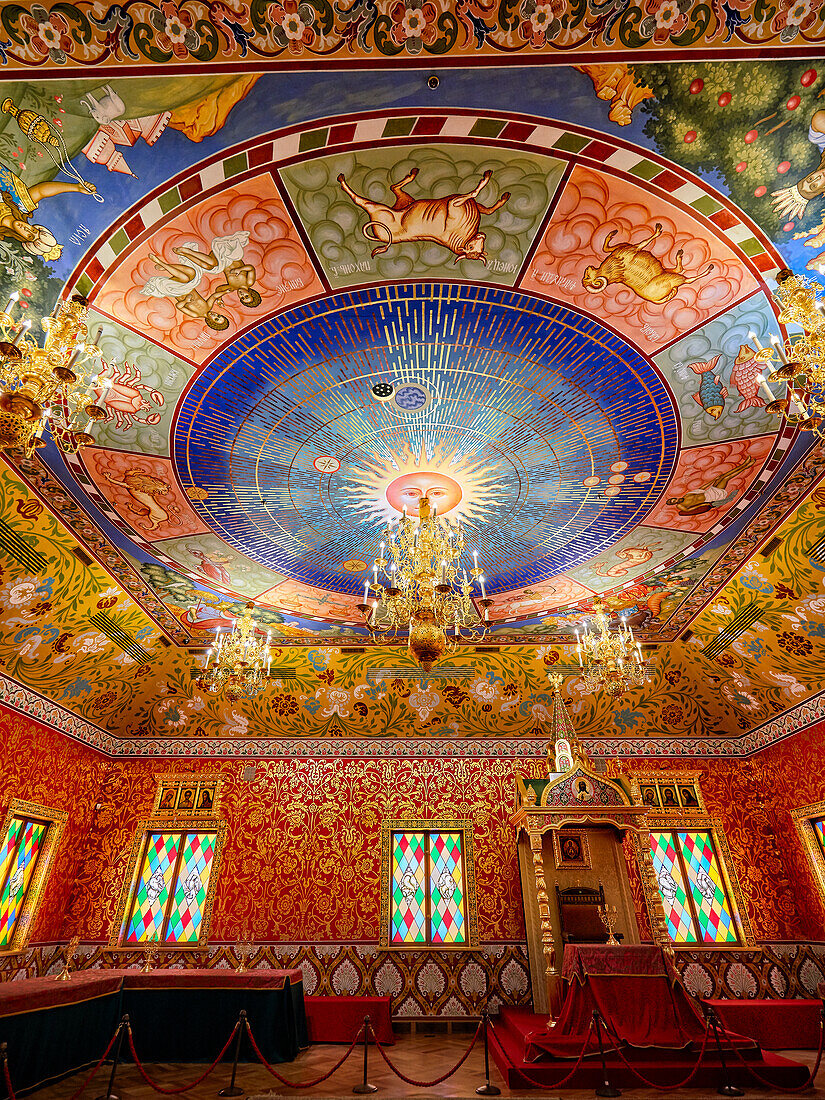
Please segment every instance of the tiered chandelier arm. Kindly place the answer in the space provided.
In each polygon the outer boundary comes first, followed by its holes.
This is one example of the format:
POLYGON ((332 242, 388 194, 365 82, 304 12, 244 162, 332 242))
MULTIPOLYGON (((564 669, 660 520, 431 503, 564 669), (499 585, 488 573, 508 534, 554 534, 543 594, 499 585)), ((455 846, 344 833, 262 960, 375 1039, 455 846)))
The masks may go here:
POLYGON ((224 634, 220 627, 216 629, 215 645, 208 651, 204 668, 196 680, 196 686, 213 694, 226 694, 229 699, 252 698, 262 690, 269 678, 271 667, 271 630, 264 638, 259 636, 257 624, 250 613, 255 604, 249 603, 241 617, 235 620, 230 631, 224 634))
POLYGON ((374 562, 372 579, 364 583, 364 602, 358 606, 375 636, 397 635, 400 630, 408 629, 410 649, 427 672, 445 651, 464 641, 480 639, 487 633, 487 621, 492 601, 486 597, 485 582, 474 551, 474 566, 469 572, 460 565, 465 543, 462 525, 438 516, 426 496, 419 502, 419 516, 417 522, 407 515, 406 508, 395 526, 389 524, 381 541, 379 556, 374 562), (484 621, 480 618, 470 596, 476 584, 480 587, 484 621))
MULTIPOLYGON (((818 297, 824 288, 811 278, 794 274, 790 269, 784 269, 777 274, 777 286, 774 297, 780 308, 778 319, 782 324, 794 324, 803 329, 802 334, 783 342, 772 336, 770 348, 760 346, 756 356, 767 366, 776 357, 780 362, 778 369, 759 379, 769 400, 765 410, 785 419, 788 424, 825 439, 825 299, 818 297), (785 384, 784 394, 776 396, 770 387, 774 383, 785 384)), ((755 334, 750 332, 751 338, 759 345, 755 334)))
POLYGON ((43 433, 47 425, 52 437, 65 452, 74 453, 80 448, 95 443, 90 431, 93 422, 106 418, 106 408, 96 403, 96 392, 103 393, 108 385, 91 366, 101 356, 98 345, 101 329, 91 341, 87 326, 88 304, 80 294, 58 303, 51 316, 43 319, 42 325, 46 335, 42 349, 29 334, 30 322, 17 323, 12 314, 20 295, 13 293, 0 313, 0 361, 0 449, 31 455, 36 448, 45 444, 43 433))
POLYGON ((619 697, 632 686, 639 686, 649 679, 650 668, 643 659, 640 644, 634 638, 632 628, 622 620, 617 630, 611 631, 609 618, 601 601, 597 599, 594 603, 594 630, 590 630, 585 621, 581 635, 576 627, 576 650, 585 686, 588 692, 603 690, 610 696, 619 697))

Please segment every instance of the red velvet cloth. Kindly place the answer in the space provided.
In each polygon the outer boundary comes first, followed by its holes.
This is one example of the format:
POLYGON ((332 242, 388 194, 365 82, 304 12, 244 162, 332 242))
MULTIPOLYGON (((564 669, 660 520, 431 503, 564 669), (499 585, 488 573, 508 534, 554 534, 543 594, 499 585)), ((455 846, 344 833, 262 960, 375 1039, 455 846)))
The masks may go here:
POLYGON ((391 997, 315 996, 304 998, 310 1042, 350 1043, 363 1023, 365 1015, 369 1015, 372 1028, 380 1043, 394 1043, 391 1019, 391 997))
POLYGON ((732 1030, 756 1040, 764 1049, 777 1050, 817 1049, 819 1044, 820 1032, 819 1016, 821 1005, 819 1000, 797 999, 769 999, 739 1000, 725 999, 706 1002, 714 1007, 726 1029, 732 1030))
MULTIPOLYGON (((544 1032, 534 1032, 526 1037, 525 1060, 532 1061, 544 1054, 559 1058, 578 1057, 591 1023, 593 1010, 597 1009, 614 1030, 620 1040, 630 1046, 678 1049, 701 1043, 706 1029, 701 1016, 681 985, 672 981, 661 948, 645 945, 627 945, 622 947, 566 945, 561 974, 569 980, 567 992, 556 1026, 544 1032)), ((615 1041, 603 1033, 606 1048, 615 1047, 615 1041)))
POLYGON ((108 971, 83 971, 74 973, 69 980, 59 981, 54 977, 29 978, 0 984, 0 1017, 11 1016, 43 1009, 78 1003, 117 992, 121 985, 121 974, 108 971))
POLYGON ((144 972, 137 970, 122 970, 109 972, 118 975, 125 989, 184 989, 188 988, 211 989, 282 989, 287 982, 294 986, 302 982, 304 973, 299 969, 277 970, 249 970, 242 972, 214 969, 185 970, 168 968, 144 972))

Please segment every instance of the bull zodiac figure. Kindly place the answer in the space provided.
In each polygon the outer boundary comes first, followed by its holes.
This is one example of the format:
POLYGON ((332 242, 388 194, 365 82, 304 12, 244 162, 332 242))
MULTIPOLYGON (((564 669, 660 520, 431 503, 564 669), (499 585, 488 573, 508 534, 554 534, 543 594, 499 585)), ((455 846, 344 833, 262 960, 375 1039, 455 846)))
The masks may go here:
POLYGON ((357 195, 347 183, 344 175, 339 173, 338 181, 347 195, 370 216, 370 222, 361 229, 367 240, 378 243, 371 256, 387 252, 390 245, 415 241, 430 241, 444 246, 455 254, 454 264, 463 258, 479 260, 486 265, 487 256, 484 250, 485 234, 479 232, 481 215, 494 213, 510 199, 510 193, 505 191, 494 205, 486 206, 477 201, 477 197, 493 176, 490 170, 485 172, 474 190, 466 194, 457 194, 435 199, 413 199, 404 189, 419 173, 415 167, 402 180, 390 186, 396 201, 392 207, 357 195))
POLYGON ((626 286, 640 297, 652 303, 663 304, 671 300, 681 285, 703 278, 713 270, 714 265, 710 263, 696 275, 688 276, 684 274, 682 263, 683 250, 679 249, 676 255, 676 264, 673 270, 664 268, 659 259, 646 250, 662 233, 662 225, 656 222, 653 234, 639 245, 618 244, 611 247, 610 242, 618 230, 612 230, 605 238, 603 250, 609 254, 598 267, 587 265, 582 280, 582 285, 587 289, 598 293, 604 291, 609 283, 619 283, 626 286))

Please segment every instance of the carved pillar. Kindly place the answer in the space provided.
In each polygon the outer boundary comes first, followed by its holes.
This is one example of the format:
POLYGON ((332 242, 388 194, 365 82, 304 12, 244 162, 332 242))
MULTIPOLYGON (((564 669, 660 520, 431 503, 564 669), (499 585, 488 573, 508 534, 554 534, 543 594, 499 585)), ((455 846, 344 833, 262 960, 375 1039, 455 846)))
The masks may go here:
POLYGON ((534 871, 542 944, 542 950, 545 962, 545 978, 547 989, 550 1024, 554 1023, 558 1007, 559 977, 556 967, 554 936, 543 862, 543 839, 540 831, 530 828, 528 834, 534 871))
POLYGON ((634 842, 645 894, 654 942, 661 946, 671 957, 675 954, 668 930, 667 921, 659 890, 649 845, 646 841, 647 833, 643 837, 634 833, 634 842))

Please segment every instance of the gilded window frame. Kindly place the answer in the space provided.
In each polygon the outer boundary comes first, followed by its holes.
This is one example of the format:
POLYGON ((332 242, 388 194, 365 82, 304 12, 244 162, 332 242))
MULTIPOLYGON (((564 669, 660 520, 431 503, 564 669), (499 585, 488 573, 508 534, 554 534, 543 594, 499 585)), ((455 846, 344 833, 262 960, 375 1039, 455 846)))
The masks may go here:
POLYGON ((435 818, 403 818, 386 820, 382 823, 381 840, 381 894, 379 946, 392 951, 468 951, 477 950, 479 946, 478 938, 473 823, 471 819, 435 818), (397 944, 390 941, 390 907, 392 876, 392 865, 391 839, 393 832, 461 832, 466 905, 467 941, 462 944, 419 943, 415 944, 397 944))
POLYGON ((209 832, 215 834, 215 849, 197 942, 185 944, 157 942, 156 947, 158 951, 196 951, 208 946, 208 936, 228 823, 222 819, 201 814, 154 815, 139 821, 127 856, 127 865, 132 870, 124 878, 117 909, 117 920, 113 922, 108 947, 122 951, 139 951, 145 949, 147 943, 127 944, 123 941, 127 931, 126 922, 133 905, 134 892, 138 883, 147 836, 151 833, 174 833, 209 832))
POLYGON ((817 819, 825 818, 825 800, 816 803, 805 805, 791 811, 791 817, 794 823, 813 866, 815 874, 815 881, 821 900, 825 905, 825 855, 815 833, 813 821, 817 819))
MULTIPOLYGON (((692 809, 653 814, 648 817, 649 832, 703 831, 710 833, 728 899, 735 928, 739 937, 736 943, 711 943, 702 941, 680 944, 668 938, 667 942, 676 950, 739 950, 757 946, 753 933, 744 897, 721 820, 708 814, 700 814, 692 809)), ((642 878, 649 913, 653 904, 662 904, 656 883, 642 878)), ((636 847, 637 858, 641 858, 643 844, 650 844, 646 838, 633 833, 633 842, 636 847)))
POLYGON ((47 823, 45 838, 37 858, 33 874, 24 898, 9 944, 0 948, 0 957, 20 952, 28 945, 32 926, 43 894, 50 869, 68 819, 68 813, 36 803, 14 798, 10 803, 3 819, 1 836, 5 838, 13 818, 42 821, 47 823))

